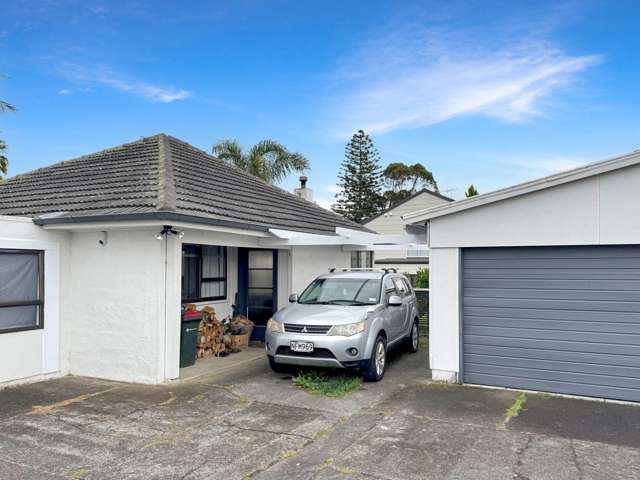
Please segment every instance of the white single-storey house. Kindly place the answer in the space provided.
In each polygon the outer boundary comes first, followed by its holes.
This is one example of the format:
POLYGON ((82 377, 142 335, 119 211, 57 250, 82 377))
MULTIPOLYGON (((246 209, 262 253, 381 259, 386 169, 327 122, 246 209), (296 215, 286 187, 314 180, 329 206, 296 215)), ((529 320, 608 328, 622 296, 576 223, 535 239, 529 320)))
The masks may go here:
POLYGON ((640 212, 638 196, 640 191, 640 151, 625 155, 501 190, 405 215, 406 222, 428 225, 430 251, 430 359, 434 378, 447 381, 635 401, 640 401, 640 212))
MULTIPOLYGON (((428 267, 429 259, 429 251, 426 243, 416 243, 407 245, 403 248, 397 245, 390 245, 385 248, 379 247, 375 252, 371 250, 364 252, 352 252, 352 266, 387 268, 394 268, 399 272, 411 275, 416 274, 419 269, 428 267)), ((405 231, 405 223, 402 218, 403 215, 451 202, 454 200, 437 192, 424 188, 363 223, 365 227, 380 234, 391 235, 402 235, 405 231)))
POLYGON ((142 383, 158 383, 179 377, 181 304, 213 305, 221 319, 235 312, 246 315, 257 324, 253 334, 259 339, 272 312, 286 304, 289 294, 301 291, 308 282, 331 267, 348 267, 351 250, 364 250, 402 238, 384 238, 309 201, 268 184, 181 141, 165 135, 158 135, 16 176, 0 184, 0 385, 71 374, 142 383))

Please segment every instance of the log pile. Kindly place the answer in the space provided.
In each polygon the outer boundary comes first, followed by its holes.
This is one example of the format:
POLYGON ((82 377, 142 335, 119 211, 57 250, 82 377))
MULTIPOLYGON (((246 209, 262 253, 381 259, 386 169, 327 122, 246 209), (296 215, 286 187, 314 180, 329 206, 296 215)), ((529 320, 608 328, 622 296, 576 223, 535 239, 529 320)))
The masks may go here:
POLYGON ((209 356, 223 356, 227 354, 224 339, 224 328, 221 322, 217 319, 215 310, 211 307, 207 306, 202 309, 203 317, 198 330, 198 338, 197 357, 201 358, 209 356))

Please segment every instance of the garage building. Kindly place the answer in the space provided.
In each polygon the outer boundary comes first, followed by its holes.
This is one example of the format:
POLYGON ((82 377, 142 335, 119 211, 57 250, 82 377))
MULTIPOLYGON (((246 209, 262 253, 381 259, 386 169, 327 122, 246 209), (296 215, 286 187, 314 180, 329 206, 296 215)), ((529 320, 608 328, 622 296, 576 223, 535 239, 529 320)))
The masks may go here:
POLYGON ((516 388, 640 402, 640 211, 638 204, 640 181, 640 152, 633 153, 472 198, 405 215, 405 222, 429 225, 429 244, 431 251, 430 359, 434 379, 462 383, 516 388))

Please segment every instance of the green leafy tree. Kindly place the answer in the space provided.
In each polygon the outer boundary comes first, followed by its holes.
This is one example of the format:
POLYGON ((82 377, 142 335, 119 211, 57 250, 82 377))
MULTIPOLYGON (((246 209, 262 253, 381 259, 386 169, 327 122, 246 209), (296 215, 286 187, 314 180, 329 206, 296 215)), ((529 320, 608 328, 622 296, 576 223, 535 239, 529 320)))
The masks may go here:
MULTIPOLYGON (((4 141, 0 140, 0 181, 2 181, 4 175, 6 175, 8 171, 8 159, 4 153, 7 149, 7 145, 4 141)), ((12 105, 5 101, 0 100, 0 112, 16 111, 16 108, 12 105)))
POLYGON ((310 164, 307 158, 298 153, 291 152, 278 142, 271 140, 262 140, 245 152, 237 141, 226 139, 213 146, 213 153, 222 160, 238 167, 250 174, 260 178, 270 184, 278 183, 293 172, 302 172, 310 168, 310 164))
POLYGON ((428 268, 422 268, 417 271, 416 276, 414 283, 414 288, 429 288, 429 272, 428 268))
POLYGON ((469 198, 475 196, 479 194, 478 190, 473 186, 475 185, 470 185, 466 192, 465 193, 466 198, 469 198))
POLYGON ((333 211, 347 218, 357 222, 361 222, 378 213, 383 205, 382 189, 383 185, 379 154, 369 136, 362 130, 358 130, 352 137, 345 149, 345 155, 339 176, 339 191, 336 195, 336 203, 331 207, 333 211))
POLYGON ((418 189, 427 187, 432 189, 438 191, 437 183, 432 173, 419 163, 412 165, 408 165, 398 162, 389 164, 384 170, 383 174, 386 190, 383 195, 385 200, 385 206, 388 208, 416 193, 418 189))

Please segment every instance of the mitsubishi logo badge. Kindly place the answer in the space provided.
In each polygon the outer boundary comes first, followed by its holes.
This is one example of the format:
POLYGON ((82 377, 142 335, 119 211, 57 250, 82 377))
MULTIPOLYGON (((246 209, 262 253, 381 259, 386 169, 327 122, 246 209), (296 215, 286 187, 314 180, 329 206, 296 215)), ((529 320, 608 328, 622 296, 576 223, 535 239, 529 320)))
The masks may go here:
POLYGON ((307 333, 307 329, 305 325, 302 330, 302 333, 307 333))

